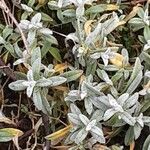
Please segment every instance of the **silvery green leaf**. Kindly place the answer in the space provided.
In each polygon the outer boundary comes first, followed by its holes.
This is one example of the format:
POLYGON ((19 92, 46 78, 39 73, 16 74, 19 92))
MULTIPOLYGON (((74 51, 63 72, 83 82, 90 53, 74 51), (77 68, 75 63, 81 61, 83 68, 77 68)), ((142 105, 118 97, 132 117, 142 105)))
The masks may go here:
MULTIPOLYGON (((100 53, 95 53, 89 56, 93 59, 99 59, 101 55, 100 53)), ((107 64, 108 64, 108 63, 107 62, 107 64)))
POLYGON ((68 117, 70 121, 74 124, 79 125, 81 125, 81 120, 80 120, 78 115, 77 114, 69 113, 68 112, 68 117))
POLYGON ((123 75, 123 71, 125 71, 121 69, 115 73, 116 74, 112 76, 111 80, 113 83, 117 83, 121 78, 123 75))
POLYGON ((4 41, 3 37, 0 36, 0 44, 4 44, 5 43, 5 39, 4 41))
POLYGON ((74 9, 68 9, 64 11, 63 10, 62 15, 63 15, 70 18, 73 17, 77 16, 74 14, 76 14, 74 9))
POLYGON ((117 97, 119 94, 117 90, 114 86, 111 86, 110 88, 111 94, 115 97, 117 97))
POLYGON ((117 111, 112 108, 107 110, 106 111, 104 114, 103 120, 106 121, 112 117, 116 112, 117 114, 117 111))
POLYGON ((150 126, 150 117, 148 116, 143 116, 142 121, 143 119, 144 124, 150 126))
POLYGON ((86 127, 87 125, 90 121, 85 115, 81 114, 79 114, 79 117, 82 122, 86 127))
POLYGON ((41 89, 35 88, 33 92, 33 101, 35 106, 38 110, 42 110, 43 106, 41 95, 40 90, 41 89))
POLYGON ((8 42, 5 42, 4 45, 5 47, 13 57, 17 57, 16 56, 13 45, 8 42))
POLYGON ((98 110, 95 111, 92 116, 90 120, 92 120, 96 119, 97 122, 101 121, 103 118, 104 112, 98 109, 98 110))
POLYGON ((17 60, 13 63, 14 66, 25 62, 25 59, 22 58, 17 60))
POLYGON ((84 2, 81 0, 68 0, 76 6, 78 6, 82 4, 84 2))
POLYGON ((144 28, 145 25, 142 19, 141 18, 137 18, 136 17, 132 18, 129 22, 129 24, 133 27, 133 31, 136 31, 140 29, 144 28))
POLYGON ((119 70, 116 66, 112 65, 106 65, 108 66, 104 66, 101 68, 107 71, 118 71, 119 70))
POLYGON ((138 10, 138 15, 140 18, 144 18, 144 11, 142 7, 139 7, 138 10))
MULTIPOLYGON (((137 56, 136 62, 135 60, 135 64, 133 70, 133 71, 129 80, 127 83, 126 89, 127 88, 132 84, 132 83, 135 79, 135 77, 137 81, 137 74, 138 75, 138 78, 142 77, 141 76, 141 74, 140 71, 141 73, 142 69, 141 63, 139 58, 137 56), (138 74, 140 73, 140 74, 139 76, 138 74)), ((133 91, 132 88, 131 91, 133 91)), ((131 88, 131 87, 130 86, 130 88, 131 88)), ((133 88, 134 88, 134 87, 133 86, 133 88)), ((130 91, 130 93, 131 93, 131 92, 130 91)))
POLYGON ((63 0, 58 0, 58 4, 57 4, 60 9, 63 5, 63 0))
POLYGON ((141 89, 143 90, 139 91, 139 95, 146 95, 147 94, 147 90, 145 89, 141 89))
POLYGON ((27 3, 29 7, 31 7, 35 4, 36 0, 29 0, 28 3, 27 3))
POLYGON ((101 97, 95 97, 95 96, 91 97, 91 100, 93 104, 96 108, 99 108, 102 112, 105 112, 109 108, 107 107, 110 104, 106 101, 106 103, 102 101, 101 101, 101 97), (106 104, 107 103, 107 104, 106 104), (108 105, 107 104, 108 104, 108 105))
POLYGON ((143 61, 145 61, 149 66, 150 64, 150 60, 149 62, 150 58, 150 55, 146 52, 144 51, 150 48, 150 44, 148 45, 147 43, 144 47, 143 51, 144 50, 141 54, 140 57, 143 61))
POLYGON ((6 25, 6 26, 3 31, 2 34, 3 39, 6 40, 6 38, 10 39, 8 37, 12 35, 13 33, 13 29, 10 25, 6 25))
POLYGON ((28 27, 29 30, 36 30, 36 31, 40 28, 42 28, 42 22, 38 23, 35 24, 31 23, 30 23, 28 27))
POLYGON ((82 99, 86 98, 87 94, 88 95, 86 90, 82 90, 81 88, 80 97, 82 99))
POLYGON ((138 139, 139 135, 140 136, 142 129, 142 127, 138 124, 136 123, 134 126, 134 132, 135 140, 138 139))
POLYGON ((52 30, 51 30, 47 28, 43 28, 39 30, 39 32, 47 36, 52 35, 53 34, 52 30))
POLYGON ((121 106, 122 105, 119 105, 112 95, 108 94, 108 99, 110 104, 115 110, 123 112, 123 110, 121 106))
POLYGON ((18 55, 16 56, 23 57, 22 51, 20 49, 17 42, 15 44, 14 42, 14 47, 15 53, 18 55))
POLYGON ((22 30, 27 30, 29 27, 30 21, 26 20, 21 20, 19 24, 20 28, 24 29, 22 30))
POLYGON ((108 84, 113 85, 112 81, 110 80, 107 73, 103 70, 98 69, 97 72, 98 76, 104 81, 108 84))
POLYGON ((147 70, 145 73, 145 76, 150 78, 150 71, 147 70))
POLYGON ((40 47, 37 47, 33 49, 31 55, 31 64, 33 64, 34 63, 36 59, 41 58, 41 52, 40 47))
POLYGON ((97 4, 99 5, 92 6, 88 9, 86 10, 86 14, 93 13, 93 14, 98 13, 100 13, 106 10, 107 8, 107 4, 97 4))
POLYGON ((42 21, 51 22, 55 21, 52 19, 54 18, 52 18, 47 14, 43 12, 41 12, 42 17, 42 21))
POLYGON ((52 10, 57 10, 58 8, 58 3, 55 1, 49 1, 48 3, 48 7, 52 10))
POLYGON ((25 73, 18 71, 14 71, 15 77, 16 75, 17 80, 27 80, 27 77, 25 73))
POLYGON ((144 31, 144 37, 146 41, 150 40, 150 27, 149 26, 145 26, 144 31))
POLYGON ((46 97, 47 95, 47 93, 44 88, 41 92, 41 97, 43 106, 42 111, 46 114, 51 115, 52 111, 52 108, 51 108, 49 103, 46 97), (46 94, 44 94, 45 91, 46 94))
POLYGON ((140 83, 142 79, 143 75, 142 76, 142 71, 140 71, 132 82, 128 88, 126 92, 130 94, 135 90, 140 83))
POLYGON ((150 26, 150 22, 149 18, 148 14, 149 16, 149 9, 147 7, 144 13, 144 17, 143 20, 146 24, 146 25, 150 26))
POLYGON ((113 116, 106 122, 105 121, 105 125, 115 127, 120 127, 125 125, 126 123, 125 124, 124 120, 120 119, 119 120, 117 115, 115 115, 113 116))
POLYGON ((32 97, 31 96, 33 92, 33 90, 35 86, 36 82, 34 81, 24 81, 22 84, 26 86, 27 86, 26 92, 28 97, 32 97))
POLYGON ((134 141, 134 127, 129 127, 129 128, 126 133, 124 141, 125 145, 128 145, 134 141))
POLYGON ((94 126, 91 128, 91 132, 92 132, 100 136, 103 136, 103 132, 102 129, 98 128, 100 127, 94 126))
POLYGON ((9 84, 9 88, 15 91, 21 91, 26 89, 28 87, 22 84, 25 80, 17 80, 19 81, 12 82, 9 84))
POLYGON ((101 95, 103 94, 99 91, 97 90, 99 89, 97 89, 91 85, 85 82, 86 83, 84 83, 86 87, 88 92, 90 92, 88 93, 93 95, 94 94, 101 95))
POLYGON ((32 65, 32 69, 34 80, 38 80, 40 77, 41 61, 41 58, 37 58, 33 63, 32 65))
POLYGON ((81 114, 81 112, 79 108, 74 104, 72 103, 70 106, 71 112, 77 115, 81 114))
POLYGON ((133 104, 134 106, 137 101, 138 101, 139 95, 138 93, 134 93, 133 95, 126 100, 124 104, 124 108, 129 108, 133 106, 133 104))
POLYGON ((132 126, 134 126, 134 125, 136 121, 134 120, 136 119, 132 117, 129 113, 124 111, 125 112, 119 113, 119 115, 121 118, 122 119, 128 124, 132 126))
POLYGON ((111 106, 109 102, 109 100, 107 96, 101 96, 97 97, 100 102, 104 104, 108 107, 112 107, 111 106))
POLYGON ((123 106, 126 101, 129 97, 129 94, 127 93, 125 93, 121 95, 117 100, 117 101, 119 104, 119 105, 123 106))
POLYGON ((83 4, 79 6, 78 6, 76 10, 76 17, 79 18, 83 16, 84 14, 85 9, 83 4))
POLYGON ((124 70, 124 76, 125 80, 127 80, 129 76, 130 75, 128 70, 124 70))
POLYGON ((75 138, 78 132, 79 128, 78 127, 74 127, 71 131, 70 129, 71 134, 70 135, 70 140, 73 141, 74 141, 75 138))
POLYGON ((92 128, 90 132, 92 134, 93 138, 97 140, 97 141, 101 143, 105 143, 105 140, 102 129, 101 129, 96 126, 92 127, 92 128))
POLYGON ((138 34, 138 38, 140 42, 144 44, 145 42, 146 44, 146 41, 144 37, 145 36, 139 35, 138 34))
MULTIPOLYGON (((112 145, 111 148, 111 150, 123 150, 124 146, 122 146, 112 145)), ((107 149, 106 148, 106 150, 107 150, 107 149)), ((108 150, 109 150, 109 149, 108 148, 108 150)))
POLYGON ((66 82, 68 80, 64 77, 58 76, 54 76, 47 79, 52 81, 51 87, 52 86, 57 86, 66 82))
POLYGON ((150 102, 147 98, 147 100, 144 100, 142 104, 140 112, 142 112, 142 113, 149 109, 150 107, 150 102))
POLYGON ((103 61, 105 66, 109 65, 108 64, 108 60, 113 57, 114 53, 114 52, 111 51, 111 48, 106 48, 108 49, 104 52, 101 52, 101 57, 103 61))
POLYGON ((123 61, 123 65, 128 65, 129 61, 128 51, 124 48, 123 48, 121 52, 122 56, 124 57, 123 61))
POLYGON ((91 99, 87 98, 85 98, 84 103, 85 108, 88 114, 90 115, 92 113, 93 109, 93 105, 91 101, 91 99))
POLYGON ((39 79, 36 84, 36 86, 43 87, 51 86, 52 85, 52 81, 48 79, 39 79))
POLYGON ((79 131, 75 138, 75 143, 78 144, 82 142, 86 137, 88 134, 88 133, 85 129, 84 127, 83 129, 79 130, 79 131))
POLYGON ((143 146, 142 150, 149 150, 150 148, 150 134, 146 139, 143 146))
POLYGON ((27 73, 27 77, 28 81, 34 81, 33 75, 33 71, 30 69, 27 73))
POLYGON ((96 119, 93 120, 89 123, 88 123, 86 127, 86 131, 90 131, 96 124, 96 119))
POLYGON ((85 44, 90 45, 91 43, 95 43, 98 39, 99 34, 100 36, 101 28, 101 23, 99 23, 93 32, 92 32, 86 37, 85 44))
POLYGON ((65 101, 70 101, 75 102, 76 100, 80 100, 81 99, 80 95, 80 91, 76 90, 71 90, 68 94, 66 98, 65 97, 65 101))
POLYGON ((41 19, 41 13, 38 13, 34 15, 31 20, 31 23, 36 25, 36 24, 40 23, 41 19))
POLYGON ((21 4, 23 10, 24 10, 31 13, 33 12, 33 9, 30 7, 24 4, 21 4))
POLYGON ((62 74, 60 75, 64 77, 67 79, 67 82, 73 81, 77 79, 82 75, 83 71, 81 70, 73 70, 71 71, 66 72, 62 74))
POLYGON ((29 30, 28 34, 27 41, 29 44, 30 45, 34 42, 36 34, 36 30, 29 30))
POLYGON ((116 13, 114 11, 112 18, 111 18, 107 20, 103 23, 102 24, 102 29, 104 33, 104 35, 108 35, 109 34, 118 26, 119 20, 119 19, 116 13))

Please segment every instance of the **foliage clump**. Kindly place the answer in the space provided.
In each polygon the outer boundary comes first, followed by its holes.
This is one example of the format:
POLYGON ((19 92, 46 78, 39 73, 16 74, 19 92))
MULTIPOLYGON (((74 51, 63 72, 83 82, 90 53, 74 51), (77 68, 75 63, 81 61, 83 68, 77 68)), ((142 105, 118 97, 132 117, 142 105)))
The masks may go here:
POLYGON ((96 149, 121 150, 130 147, 130 149, 150 150, 150 47, 150 12, 149 7, 150 1, 128 1, 118 0, 114 1, 80 0, 28 0, 30 1, 22 0, 21 2, 0 0, 0 7, 3 15, 0 26, 0 46, 1 56, 0 60, 1 70, 1 95, 2 99, 0 117, 0 124, 3 123, 0 132, 0 142, 7 142, 12 140, 13 142, 8 143, 11 148, 13 143, 16 148, 35 149, 39 147, 39 149, 67 149, 71 150, 86 149, 96 149), (28 124, 31 120, 31 128, 27 129, 20 122, 24 123, 25 117, 28 124), (9 91, 11 95, 16 95, 12 105, 8 102, 13 100, 13 96, 8 96, 5 90, 9 91), (25 136, 27 144, 22 144, 22 141, 25 136), (140 139, 140 143, 136 148, 136 143, 140 139), (9 106, 11 109, 11 114, 9 111, 9 106), (144 135, 144 138, 140 138, 144 135))

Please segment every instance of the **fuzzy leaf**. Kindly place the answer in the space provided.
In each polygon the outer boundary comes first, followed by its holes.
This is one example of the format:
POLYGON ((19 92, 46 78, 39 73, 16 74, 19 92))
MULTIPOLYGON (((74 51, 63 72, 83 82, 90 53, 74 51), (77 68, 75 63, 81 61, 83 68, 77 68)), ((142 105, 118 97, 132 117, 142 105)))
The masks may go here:
POLYGON ((150 134, 146 139, 143 146, 142 150, 149 150, 150 148, 150 134))
POLYGON ((61 138, 59 137, 63 137, 67 134, 68 134, 72 127, 72 125, 70 125, 66 126, 66 127, 55 132, 51 134, 46 136, 45 138, 48 140, 55 140, 61 138))
POLYGON ((15 91, 21 91, 26 89, 28 87, 22 84, 25 80, 19 80, 14 82, 13 82, 9 84, 9 88, 15 91))
POLYGON ((75 141, 75 143, 79 144, 81 142, 85 139, 88 133, 85 129, 86 128, 84 128, 80 130, 76 136, 75 141))
POLYGON ((81 70, 74 70, 66 72, 60 75, 64 77, 68 80, 66 81, 69 82, 73 81, 77 79, 82 75, 83 71, 81 70))
POLYGON ((0 142, 7 142, 11 140, 16 137, 18 137, 24 134, 23 133, 21 130, 20 130, 13 128, 4 128, 0 129, 0 142))
POLYGON ((52 86, 57 86, 66 82, 68 80, 64 77, 58 76, 54 76, 47 79, 52 81, 51 87, 52 86))
POLYGON ((51 86, 52 85, 52 81, 48 79, 41 79, 37 81, 36 86, 43 87, 51 86))

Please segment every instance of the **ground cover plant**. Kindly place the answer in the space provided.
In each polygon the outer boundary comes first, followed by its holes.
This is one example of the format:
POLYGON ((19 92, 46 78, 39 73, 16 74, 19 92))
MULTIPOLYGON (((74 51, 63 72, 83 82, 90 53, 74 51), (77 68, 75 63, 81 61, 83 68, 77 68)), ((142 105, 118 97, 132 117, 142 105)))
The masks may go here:
POLYGON ((0 101, 0 149, 5 150, 48 150, 52 149, 61 150, 145 150, 150 150, 150 7, 150 0, 47 0, 0 0, 0 101))

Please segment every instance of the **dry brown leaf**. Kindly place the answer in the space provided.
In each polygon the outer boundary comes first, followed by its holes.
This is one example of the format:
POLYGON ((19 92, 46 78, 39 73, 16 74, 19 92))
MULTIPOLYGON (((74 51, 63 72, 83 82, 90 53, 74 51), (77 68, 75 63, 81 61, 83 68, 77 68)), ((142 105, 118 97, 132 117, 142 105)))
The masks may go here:
POLYGON ((56 89, 60 91, 67 92, 69 91, 69 88, 65 86, 57 86, 53 88, 56 89))
POLYGON ((130 145, 130 150, 134 150, 135 144, 135 142, 132 142, 130 145))
POLYGON ((108 4, 106 10, 107 11, 118 10, 119 8, 119 6, 118 5, 108 4))
POLYGON ((55 72, 63 73, 64 70, 68 68, 68 65, 65 63, 61 63, 63 64, 56 64, 54 68, 55 72))
POLYGON ((108 147, 100 144, 96 144, 93 146, 93 150, 108 150, 108 147))
POLYGON ((43 5, 44 4, 46 0, 38 0, 39 5, 43 5))
POLYGON ((130 14, 126 16, 125 19, 124 19, 118 23, 118 26, 123 25, 132 18, 136 15, 140 7, 140 4, 137 4, 137 5, 133 7, 133 10, 129 13, 130 14))
POLYGON ((69 150, 67 149, 71 148, 71 146, 54 146, 56 147, 52 147, 58 150, 69 150))
POLYGON ((66 127, 55 132, 45 137, 47 140, 53 140, 57 139, 61 137, 63 137, 67 134, 68 134, 70 130, 72 127, 71 123, 70 125, 66 126, 66 127))
POLYGON ((91 31, 92 28, 91 25, 94 21, 95 20, 89 20, 85 22, 84 26, 84 30, 87 36, 88 35, 89 35, 91 31))
POLYGON ((85 77, 83 74, 80 78, 79 84, 81 85, 83 81, 84 81, 86 77, 85 77))
POLYGON ((4 122, 3 123, 16 125, 13 121, 6 117, 0 116, 0 122, 4 122))
POLYGON ((124 58, 121 54, 117 53, 115 53, 115 56, 113 58, 109 59, 112 64, 120 68, 123 66, 123 62, 124 58))

